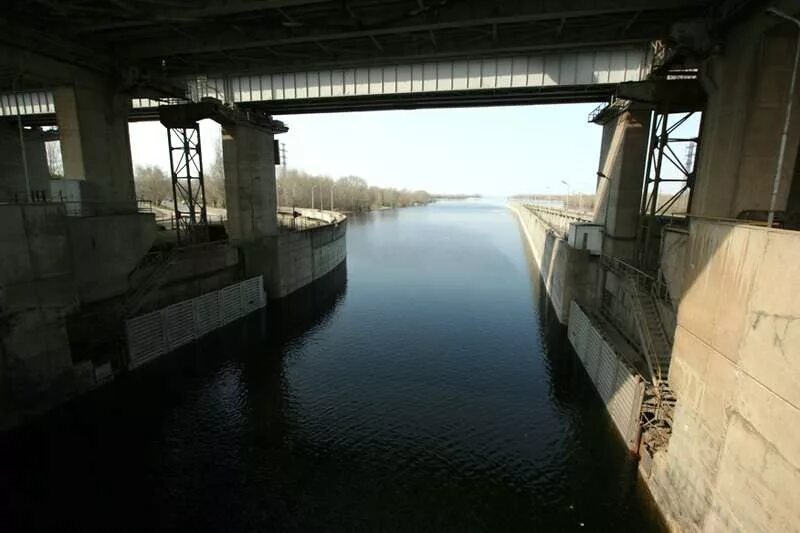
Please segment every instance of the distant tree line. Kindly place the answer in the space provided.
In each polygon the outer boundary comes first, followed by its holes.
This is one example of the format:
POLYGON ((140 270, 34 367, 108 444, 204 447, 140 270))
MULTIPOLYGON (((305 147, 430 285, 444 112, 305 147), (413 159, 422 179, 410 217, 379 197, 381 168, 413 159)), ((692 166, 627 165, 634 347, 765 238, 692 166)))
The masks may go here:
MULTIPOLYGON (((298 170, 288 170, 277 182, 278 205, 296 207, 312 207, 312 190, 313 190, 313 208, 331 209, 331 201, 335 210, 354 212, 360 212, 388 207, 400 207, 429 203, 434 200, 431 195, 424 191, 413 191, 371 186, 362 178, 354 176, 347 176, 335 180, 329 177, 312 175, 298 170)), ((172 186, 170 177, 164 169, 155 165, 137 165, 134 170, 134 174, 137 197, 168 208, 172 207, 172 186)), ((217 157, 204 173, 204 181, 207 206, 225 208, 224 174, 221 153, 217 153, 217 157)))
POLYGON ((299 207, 312 207, 312 195, 314 208, 331 209, 352 212, 360 212, 389 207, 402 207, 429 203, 433 200, 431 195, 425 191, 413 191, 371 186, 362 178, 354 176, 346 176, 335 180, 329 177, 309 174, 301 171, 289 169, 277 179, 278 204, 282 206, 299 207))

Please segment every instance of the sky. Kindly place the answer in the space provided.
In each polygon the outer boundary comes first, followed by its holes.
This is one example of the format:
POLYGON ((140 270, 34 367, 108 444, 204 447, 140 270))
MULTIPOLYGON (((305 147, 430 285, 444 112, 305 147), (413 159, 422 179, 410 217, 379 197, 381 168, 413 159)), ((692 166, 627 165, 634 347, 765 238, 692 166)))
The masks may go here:
MULTIPOLYGON (((286 145, 288 167, 335 178, 347 175, 355 175, 366 179, 370 185, 428 191, 443 194, 477 193, 489 196, 535 193, 563 194, 567 192, 566 180, 571 192, 594 193, 602 128, 586 121, 588 114, 597 104, 548 105, 450 109, 338 113, 274 116, 288 125, 289 132, 276 137, 286 145)), ((133 165, 154 164, 167 170, 169 166, 165 130, 158 122, 130 124, 133 165)), ((219 125, 207 119, 200 124, 205 168, 211 164, 220 135, 219 125)))

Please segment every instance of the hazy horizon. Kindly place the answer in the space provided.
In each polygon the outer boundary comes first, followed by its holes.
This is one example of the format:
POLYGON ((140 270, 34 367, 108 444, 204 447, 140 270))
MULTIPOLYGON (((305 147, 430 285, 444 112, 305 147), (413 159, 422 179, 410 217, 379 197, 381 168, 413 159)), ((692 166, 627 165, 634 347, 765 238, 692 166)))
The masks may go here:
MULTIPOLYGON (((479 194, 489 197, 502 197, 515 194, 538 193, 562 194, 567 190, 561 180, 569 182, 572 191, 593 192, 602 128, 587 122, 587 115, 597 104, 550 105, 418 110, 381 111, 274 116, 289 126, 289 133, 276 136, 286 147, 288 168, 336 178, 355 174, 375 186, 428 191, 432 194, 479 194)), ((169 165, 164 128, 157 122, 130 124, 133 165, 157 165, 167 170, 169 165)), ((201 123, 204 163, 208 169, 215 157, 214 148, 220 137, 219 125, 207 119, 201 123)))

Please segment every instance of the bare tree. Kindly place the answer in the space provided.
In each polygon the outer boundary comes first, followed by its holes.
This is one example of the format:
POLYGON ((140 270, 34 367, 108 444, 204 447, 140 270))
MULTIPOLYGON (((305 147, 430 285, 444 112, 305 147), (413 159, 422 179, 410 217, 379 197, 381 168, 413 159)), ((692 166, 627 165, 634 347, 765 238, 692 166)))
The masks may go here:
POLYGON ((137 196, 142 199, 151 201, 157 205, 166 204, 172 199, 172 191, 171 182, 162 168, 154 165, 137 165, 134 170, 134 177, 137 196))
POLYGON ((424 191, 399 190, 390 188, 370 187, 364 179, 356 176, 346 176, 334 181, 331 177, 317 176, 291 169, 277 180, 281 205, 300 207, 311 207, 313 189, 314 208, 329 208, 332 201, 336 210, 357 212, 384 207, 400 207, 418 204, 428 203, 432 200, 431 195, 424 191))
POLYGON ((204 175, 205 192, 207 203, 214 207, 226 207, 224 167, 223 151, 221 138, 219 139, 214 148, 215 158, 204 175))

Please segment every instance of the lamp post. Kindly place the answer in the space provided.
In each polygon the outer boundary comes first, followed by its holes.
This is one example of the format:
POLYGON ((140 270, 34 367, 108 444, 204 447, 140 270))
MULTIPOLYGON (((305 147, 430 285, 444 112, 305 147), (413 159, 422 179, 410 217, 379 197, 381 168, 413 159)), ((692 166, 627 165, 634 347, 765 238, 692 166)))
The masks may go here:
POLYGON ((565 185, 567 188, 567 195, 566 200, 564 203, 564 209, 565 213, 568 209, 568 206, 571 190, 569 183, 564 180, 561 180, 561 183, 565 185))
POLYGON ((311 190, 311 208, 313 211, 315 203, 314 200, 314 192, 317 187, 316 185, 312 185, 311 190))
POLYGON ((334 209, 334 195, 335 183, 332 183, 330 191, 330 201, 331 211, 335 210, 334 209))

